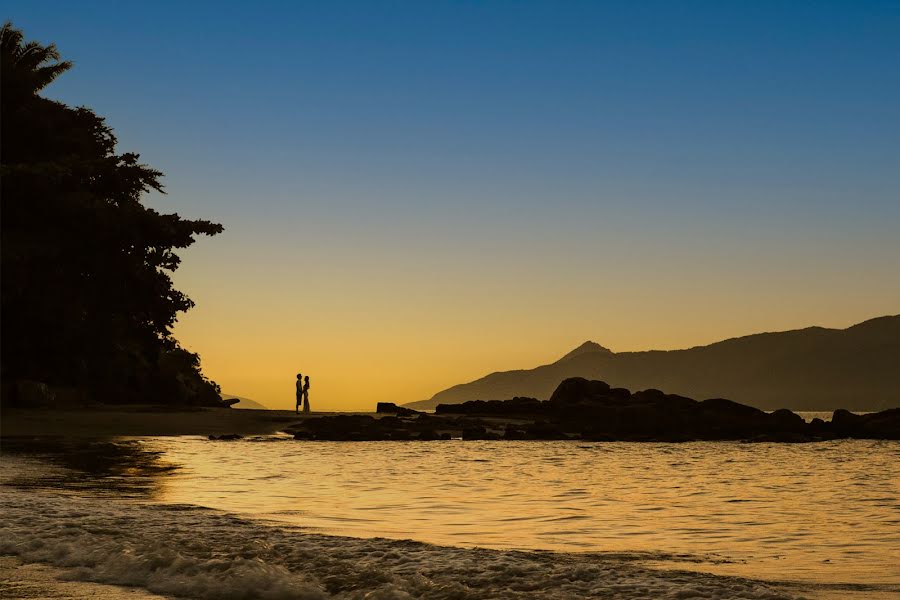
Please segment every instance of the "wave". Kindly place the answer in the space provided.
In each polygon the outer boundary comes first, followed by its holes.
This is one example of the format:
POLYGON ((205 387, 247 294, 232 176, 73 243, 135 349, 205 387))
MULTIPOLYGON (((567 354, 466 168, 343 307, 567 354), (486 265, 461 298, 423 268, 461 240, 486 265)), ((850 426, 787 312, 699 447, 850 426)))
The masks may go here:
POLYGON ((597 598, 679 598, 779 600, 793 597, 785 587, 765 582, 693 572, 651 568, 641 564, 643 560, 672 558, 662 555, 595 553, 587 554, 454 548, 409 541, 339 537, 312 533, 296 527, 244 519, 231 514, 183 504, 175 506, 47 493, 41 494, 5 486, 0 492, 0 553, 16 555, 23 561, 44 563, 66 568, 70 579, 140 587, 159 594, 214 600, 344 599, 349 600, 461 600, 491 598, 528 599, 597 598))

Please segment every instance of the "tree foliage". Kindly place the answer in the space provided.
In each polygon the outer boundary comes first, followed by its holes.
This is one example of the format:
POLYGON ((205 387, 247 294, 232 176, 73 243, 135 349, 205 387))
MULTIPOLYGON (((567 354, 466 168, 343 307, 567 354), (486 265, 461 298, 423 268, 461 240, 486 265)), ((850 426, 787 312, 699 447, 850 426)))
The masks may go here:
POLYGON ((169 274, 179 266, 177 250, 190 246, 198 235, 216 235, 223 226, 204 220, 186 220, 175 214, 162 214, 142 204, 142 196, 151 190, 162 192, 161 173, 141 163, 137 153, 116 153, 116 139, 111 128, 89 108, 73 108, 38 95, 41 90, 73 65, 61 59, 55 46, 25 41, 22 33, 7 22, 0 31, 0 156, 2 160, 2 205, 0 211, 2 231, 2 374, 4 381, 27 379, 83 388, 108 401, 146 401, 212 403, 218 400, 216 385, 201 376, 198 357, 180 348, 170 332, 178 314, 194 306, 190 298, 174 288, 169 274))

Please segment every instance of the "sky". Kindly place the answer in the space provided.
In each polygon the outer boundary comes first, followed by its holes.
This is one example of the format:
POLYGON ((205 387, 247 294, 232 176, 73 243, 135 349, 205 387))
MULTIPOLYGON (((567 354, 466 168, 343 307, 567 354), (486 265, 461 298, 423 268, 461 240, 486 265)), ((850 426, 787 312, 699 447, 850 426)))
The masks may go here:
POLYGON ((295 373, 309 374, 313 410, 372 410, 376 401, 410 402, 491 372, 550 363, 589 338, 616 351, 684 348, 746 334, 811 326, 842 327, 900 309, 900 2, 525 2, 25 2, 3 0, 0 12, 31 39, 54 44, 75 67, 44 91, 48 97, 94 109, 116 130, 120 152, 139 152, 143 161, 165 173, 166 194, 146 197, 157 210, 221 222, 226 232, 185 250, 175 284, 198 304, 177 323, 175 337, 202 357, 204 372, 231 394, 250 397, 272 408, 293 408, 295 373))

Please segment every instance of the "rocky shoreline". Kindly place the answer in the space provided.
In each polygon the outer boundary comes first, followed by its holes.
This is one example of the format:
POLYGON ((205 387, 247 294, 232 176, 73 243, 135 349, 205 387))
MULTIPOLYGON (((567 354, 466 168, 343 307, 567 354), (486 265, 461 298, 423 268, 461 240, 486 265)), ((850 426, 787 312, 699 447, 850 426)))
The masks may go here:
POLYGON ((829 423, 818 418, 809 423, 791 410, 781 409, 770 413, 725 399, 696 400, 652 389, 633 393, 623 388, 612 388, 604 382, 571 377, 560 384, 548 401, 521 398, 439 405, 433 415, 386 403, 379 403, 376 415, 339 415, 311 418, 287 430, 300 440, 369 441, 392 440, 445 440, 459 438, 466 440, 565 440, 677 442, 708 440, 730 440, 754 442, 811 442, 847 438, 900 440, 900 408, 862 415, 838 409, 829 423))

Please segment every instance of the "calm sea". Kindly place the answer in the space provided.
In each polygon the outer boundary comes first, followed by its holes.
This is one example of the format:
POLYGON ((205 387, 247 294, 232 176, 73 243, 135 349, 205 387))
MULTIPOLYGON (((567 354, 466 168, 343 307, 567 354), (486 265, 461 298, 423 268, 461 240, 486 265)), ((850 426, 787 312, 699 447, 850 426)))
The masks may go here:
POLYGON ((810 444, 507 442, 297 442, 277 435, 230 442, 211 442, 194 436, 89 442, 5 442, 0 551, 76 569, 84 579, 138 585, 160 592, 207 598, 345 597, 350 598, 609 597, 884 598, 900 596, 900 442, 849 440, 810 444), (217 568, 232 577, 229 596, 207 580, 217 568), (526 590, 504 579, 510 568, 526 590), (252 570, 251 585, 241 578, 240 568, 252 570))

